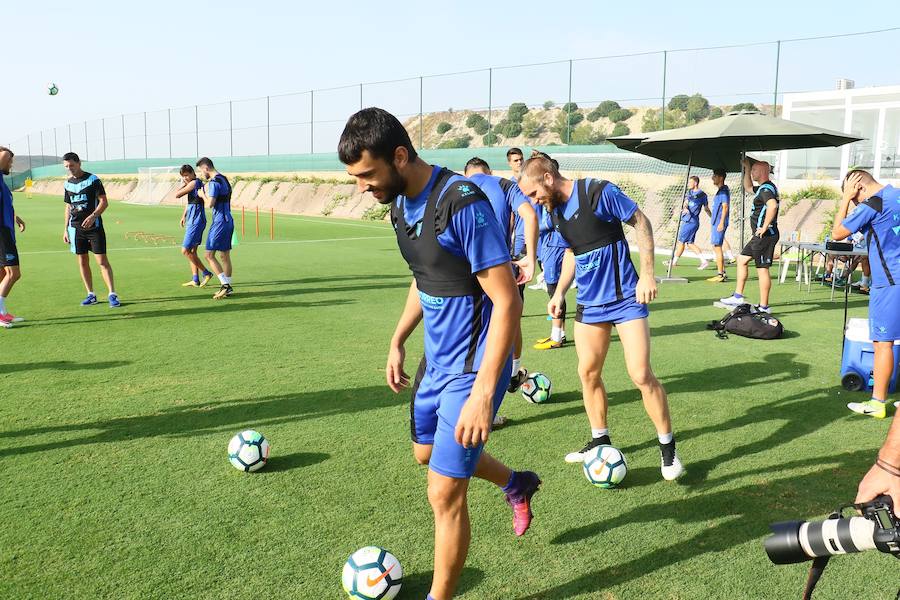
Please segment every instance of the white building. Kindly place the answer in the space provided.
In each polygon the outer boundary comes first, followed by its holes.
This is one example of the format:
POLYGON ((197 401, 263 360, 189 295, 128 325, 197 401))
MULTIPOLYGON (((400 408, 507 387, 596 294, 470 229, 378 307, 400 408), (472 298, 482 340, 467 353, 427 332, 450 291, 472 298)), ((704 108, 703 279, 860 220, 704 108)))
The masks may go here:
POLYGON ((779 182, 789 183, 807 179, 822 179, 838 182, 850 167, 857 167, 869 170, 877 180, 887 183, 900 183, 900 85, 803 93, 790 93, 784 95, 782 116, 786 119, 839 131, 866 138, 862 141, 836 148, 827 148, 785 151, 781 153, 777 177, 779 182))

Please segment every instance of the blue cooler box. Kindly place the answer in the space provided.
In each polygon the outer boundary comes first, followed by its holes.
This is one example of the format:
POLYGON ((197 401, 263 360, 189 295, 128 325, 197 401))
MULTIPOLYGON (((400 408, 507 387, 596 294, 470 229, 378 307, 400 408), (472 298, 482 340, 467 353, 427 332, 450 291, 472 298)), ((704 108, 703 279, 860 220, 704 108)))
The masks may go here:
MULTIPOLYGON (((841 385, 849 391, 872 391, 873 387, 874 346, 869 337, 869 319, 853 318, 848 321, 845 337, 841 368, 841 385)), ((889 384, 889 392, 894 393, 896 389, 900 359, 900 340, 894 342, 894 368, 889 384)))

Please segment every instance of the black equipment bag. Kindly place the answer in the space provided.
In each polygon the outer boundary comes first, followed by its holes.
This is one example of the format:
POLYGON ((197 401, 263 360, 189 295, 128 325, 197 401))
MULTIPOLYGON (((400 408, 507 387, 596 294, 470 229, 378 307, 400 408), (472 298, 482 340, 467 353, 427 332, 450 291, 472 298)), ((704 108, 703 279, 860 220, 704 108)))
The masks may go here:
POLYGON ((755 309, 749 304, 741 304, 720 320, 710 322, 706 328, 715 331, 720 338, 727 338, 727 334, 730 333, 754 339, 770 340, 780 338, 784 331, 782 323, 771 315, 755 309))

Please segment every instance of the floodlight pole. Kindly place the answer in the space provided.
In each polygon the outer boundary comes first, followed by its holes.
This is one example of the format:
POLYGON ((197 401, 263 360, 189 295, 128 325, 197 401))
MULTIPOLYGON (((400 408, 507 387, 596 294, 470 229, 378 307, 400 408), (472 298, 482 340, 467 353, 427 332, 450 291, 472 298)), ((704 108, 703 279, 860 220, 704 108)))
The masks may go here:
POLYGON ((660 129, 661 131, 665 130, 665 114, 666 104, 665 100, 666 96, 667 61, 667 51, 663 50, 663 66, 662 89, 662 95, 661 99, 662 103, 661 108, 661 122, 660 129))

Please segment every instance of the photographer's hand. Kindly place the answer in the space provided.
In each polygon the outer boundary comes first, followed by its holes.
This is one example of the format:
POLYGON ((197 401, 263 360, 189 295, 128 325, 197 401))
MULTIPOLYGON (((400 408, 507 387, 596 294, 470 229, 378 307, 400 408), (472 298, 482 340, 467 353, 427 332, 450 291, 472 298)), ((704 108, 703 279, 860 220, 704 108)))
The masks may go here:
POLYGON ((877 464, 872 466, 860 483, 858 489, 858 493, 854 503, 868 502, 880 495, 890 495, 893 501, 895 515, 900 516, 900 475, 893 474, 887 469, 877 464))

